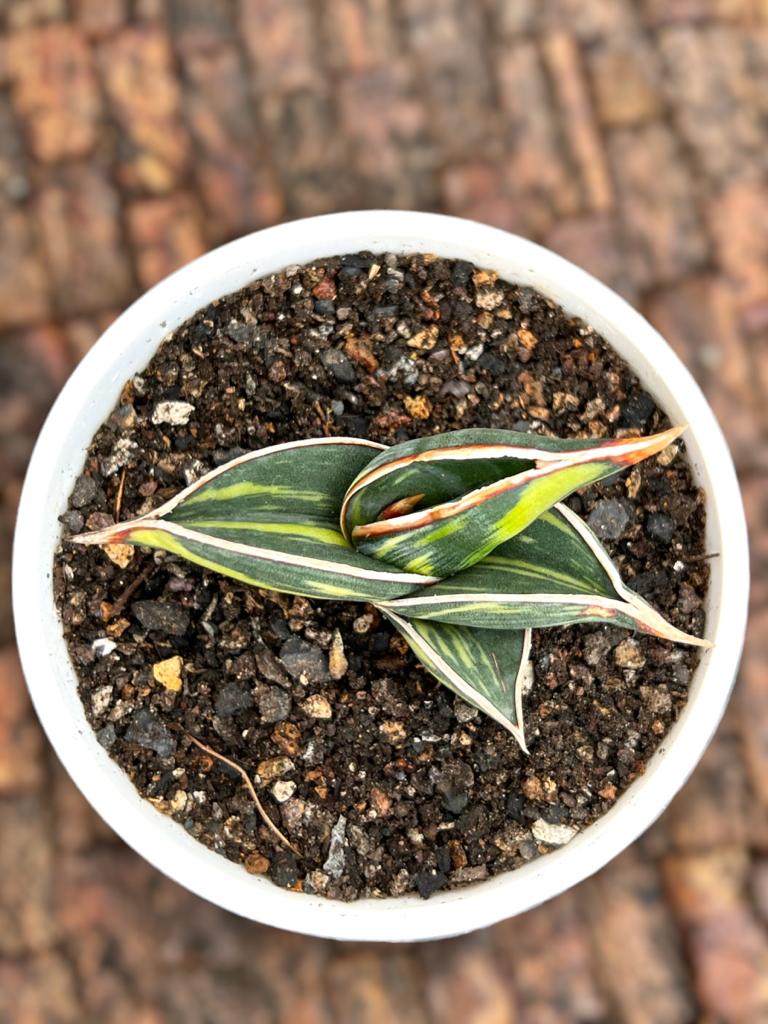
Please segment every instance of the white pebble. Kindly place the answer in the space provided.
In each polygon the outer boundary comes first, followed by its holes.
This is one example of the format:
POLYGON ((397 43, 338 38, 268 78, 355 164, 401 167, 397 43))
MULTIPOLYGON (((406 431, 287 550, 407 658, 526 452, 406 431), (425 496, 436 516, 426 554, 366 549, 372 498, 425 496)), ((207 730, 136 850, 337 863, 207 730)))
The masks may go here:
POLYGON ((193 405, 189 403, 181 401, 161 401, 156 406, 152 415, 152 423, 156 425, 166 424, 175 426, 186 425, 195 409, 193 405))
POLYGON ((91 647, 92 650, 97 657, 103 657, 111 653, 116 649, 117 645, 112 639, 105 637, 101 638, 98 638, 92 642, 91 647))
POLYGON ((568 843, 577 834, 577 829, 566 825, 551 824, 540 818, 535 821, 532 826, 532 832, 535 839, 539 842, 554 846, 562 846, 568 843))

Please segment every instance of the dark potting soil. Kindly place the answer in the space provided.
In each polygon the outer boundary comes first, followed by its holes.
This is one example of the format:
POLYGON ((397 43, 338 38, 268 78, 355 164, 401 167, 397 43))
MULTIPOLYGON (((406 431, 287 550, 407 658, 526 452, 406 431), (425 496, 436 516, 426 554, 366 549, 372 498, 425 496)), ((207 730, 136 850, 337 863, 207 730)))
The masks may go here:
MULTIPOLYGON (((147 799, 205 845, 284 886, 344 899, 418 892, 423 896, 517 867, 559 846, 606 811, 646 765, 686 702, 697 651, 601 624, 534 632, 531 685, 523 700, 530 755, 502 728, 436 683, 372 606, 314 601, 252 589, 167 555, 138 549, 80 549, 64 542, 55 561, 55 590, 86 713, 100 741, 147 799), (194 745, 191 735, 238 763, 255 779, 266 811, 300 853, 290 853, 267 831, 239 775, 194 745)), ((286 270, 206 307, 164 342, 144 373, 126 383, 118 406, 96 435, 62 521, 65 536, 122 519, 148 512, 201 474, 247 450, 283 441, 327 434, 365 437, 389 444, 436 432, 483 425, 569 436, 611 437, 653 432, 669 422, 627 367, 590 328, 529 289, 512 286, 465 263, 425 257, 361 254, 286 270)), ((589 487, 569 501, 605 542, 625 579, 678 627, 701 634, 708 568, 703 545, 705 509, 679 441, 673 448, 610 481, 589 487)))

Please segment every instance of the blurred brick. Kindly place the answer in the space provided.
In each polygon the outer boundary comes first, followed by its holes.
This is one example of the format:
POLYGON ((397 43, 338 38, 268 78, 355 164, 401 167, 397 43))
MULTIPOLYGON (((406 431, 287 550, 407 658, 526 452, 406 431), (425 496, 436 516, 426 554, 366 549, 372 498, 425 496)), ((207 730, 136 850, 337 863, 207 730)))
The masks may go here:
POLYGON ((342 78, 338 85, 339 127, 348 141, 349 163, 353 171, 360 194, 359 205, 384 207, 421 208, 433 206, 435 199, 434 170, 435 150, 428 133, 429 119, 424 101, 413 89, 412 79, 401 63, 393 63, 388 67, 376 68, 342 78))
POLYGON ((14 106, 25 124, 33 155, 41 161, 53 162, 72 157, 83 156, 93 148, 97 137, 101 104, 89 50, 82 36, 70 26, 55 24, 10 35, 7 50, 7 60, 14 106))
POLYGON ((531 35, 538 26, 543 12, 541 3, 537 0, 517 0, 513 4, 507 0, 487 0, 487 5, 491 28, 494 38, 501 38, 506 41, 518 36, 531 35))
POLYGON ((121 236, 119 199, 106 175, 93 165, 67 165, 47 178, 36 200, 38 227, 44 244, 53 286, 54 299, 60 312, 67 315, 124 305, 131 295, 133 287, 121 236))
POLYGON ((18 122, 7 94, 0 93, 0 199, 13 203, 20 203, 28 197, 31 188, 28 174, 28 169, 18 122))
POLYGON ((143 286, 147 288, 205 251, 205 244, 202 236, 200 212, 193 196, 183 193, 179 193, 169 198, 145 200, 132 203, 127 209, 127 218, 135 255, 139 280, 143 286))
POLYGON ((549 1024, 569 1024, 573 1021, 593 1022, 606 1019, 607 1005, 596 986, 591 937, 586 922, 579 908, 577 894, 571 891, 520 917, 502 923, 494 927, 491 934, 503 969, 514 981, 521 1021, 540 1021, 549 1024))
POLYGON ((400 6, 406 44, 421 70, 421 80, 430 108, 431 130, 444 159, 463 157, 475 147, 482 146, 486 155, 500 140, 491 77, 484 51, 483 24, 479 5, 466 3, 461 0, 403 0, 400 6))
POLYGON ((119 314, 120 310, 107 310, 87 317, 79 317, 66 322, 64 326, 68 354, 74 365, 82 358, 119 314))
POLYGON ((314 20, 311 7, 302 0, 262 0, 257 4, 244 0, 238 0, 239 28, 252 63, 258 90, 262 94, 281 94, 310 89, 317 89, 324 78, 319 65, 317 26, 314 20))
POLYGON ((74 0, 74 16, 78 24, 87 35, 94 38, 100 38, 110 34, 123 26, 126 20, 128 0, 74 0))
POLYGON ((657 59, 650 47, 634 35, 617 38, 613 37, 604 44, 593 48, 586 53, 599 122, 609 127, 626 126, 651 120, 661 114, 662 102, 657 59))
POLYGON ((0 962, 0 1020, 9 1024, 84 1024, 83 1009, 78 998, 76 977, 71 965, 64 954, 58 951, 51 951, 30 958, 23 962, 0 962))
POLYGON ((755 13, 754 0, 643 0, 645 15, 648 22, 656 27, 668 24, 702 22, 715 18, 740 21, 751 23, 755 13))
POLYGON ((668 834, 675 847, 684 852, 722 845, 749 843, 747 812, 749 797, 739 739, 732 720, 730 727, 726 721, 710 745, 695 773, 671 805, 666 814, 668 834))
POLYGON ((489 223, 495 226, 520 233, 526 231, 528 222, 521 202, 514 199, 507 193, 505 177, 496 166, 480 161, 472 161, 467 163, 448 166, 440 176, 443 205, 447 213, 489 223))
POLYGON ((51 795, 52 797, 53 821, 57 851, 66 854, 82 854, 100 844, 117 844, 118 840, 112 831, 90 806, 63 769, 57 765, 54 775, 51 795))
MULTIPOLYGON (((637 16, 637 0, 557 0, 551 0, 551 19, 561 27, 566 27, 577 35, 579 39, 588 44, 598 43, 630 32, 637 33, 638 29, 637 16)), ((548 5, 541 5, 546 12, 548 5)))
POLYGON ((749 476, 741 481, 743 497, 750 539, 751 573, 751 606, 753 610, 768 609, 768 474, 761 472, 749 476))
POLYGON ((112 112, 121 131, 118 172, 122 183, 129 189, 143 189, 151 193, 163 193, 173 188, 185 175, 189 153, 188 139, 180 119, 180 88, 174 72, 168 38, 160 28, 147 26, 127 30, 101 44, 99 51, 99 62, 112 112))
POLYGON ((695 1017, 693 1000, 674 925, 665 906, 658 873, 652 865, 638 859, 636 852, 630 850, 621 855, 585 885, 583 894, 592 925, 592 935, 602 989, 613 1008, 611 1019, 627 1024, 687 1024, 695 1017))
POLYGON ((551 104, 549 87, 535 45, 524 41, 504 49, 498 56, 496 70, 498 77, 499 100, 505 123, 503 129, 511 150, 503 162, 509 193, 519 201, 525 217, 524 233, 539 238, 561 218, 575 215, 580 209, 579 190, 560 146, 559 126, 551 104))
POLYGON ((556 32, 546 36, 542 42, 545 62, 554 82, 554 88, 560 109, 563 129, 581 180, 587 209, 600 213, 609 211, 613 205, 613 190, 602 144, 597 128, 580 52, 573 36, 565 32, 556 32))
POLYGON ((53 905, 54 860, 49 823, 41 796, 28 794, 10 798, 0 798, 0 834, 3 838, 0 848, 0 955, 18 957, 24 953, 41 951, 54 945, 58 938, 53 905))
POLYGON ((22 29, 49 22, 61 21, 65 19, 67 11, 66 0, 8 0, 7 5, 3 9, 7 26, 11 29, 22 29))
POLYGON ((10 646, 0 647, 0 797, 37 788, 43 780, 41 732, 33 714, 15 647, 10 646))
POLYGON ((276 222, 283 212, 283 196, 263 141, 254 129, 254 113, 249 94, 249 82, 239 55, 228 49, 196 52, 183 55, 182 61, 188 84, 184 94, 184 113, 196 150, 194 171, 208 215, 205 221, 206 234, 210 241, 220 242, 247 231, 276 222))
POLYGON ((617 131, 608 142, 617 189, 619 209, 626 233, 629 266, 636 285, 641 289, 676 279, 699 268, 708 258, 707 244, 693 196, 693 183, 677 139, 665 125, 655 124, 617 131))
POLYGON ((740 716, 744 758, 754 796, 764 808, 768 810, 768 689, 765 684, 768 656, 768 608, 761 607, 751 613, 736 696, 737 705, 740 716))
MULTIPOLYGON (((396 950, 386 959, 374 949, 353 949, 334 957, 328 967, 327 988, 333 1021, 353 1021, 357 1024, 378 1024, 385 1021, 396 1021, 403 1024, 426 1024, 430 1019, 423 1005, 423 994, 414 970, 414 958, 403 955, 396 950)), ((471 1018, 466 1018, 468 1024, 471 1018)))
POLYGON ((766 463, 764 440, 768 425, 762 400, 756 382, 748 345, 739 330, 732 290, 712 275, 701 275, 653 293, 644 308, 645 314, 669 342, 701 384, 725 432, 737 463, 741 467, 757 466, 766 463))
POLYGON ((331 95, 322 90, 307 90, 283 95, 279 93, 266 97, 261 105, 270 152, 284 189, 286 203, 285 214, 290 217, 308 216, 337 209, 353 208, 358 199, 356 175, 349 162, 346 142, 338 132, 335 104, 331 95))
POLYGON ((631 301, 635 298, 635 289, 628 272, 623 245, 616 219, 610 216, 596 215, 560 221, 543 239, 545 245, 589 272, 631 301))
POLYGON ((753 177, 768 170, 768 130, 761 120, 753 98, 758 90, 748 63, 746 36, 741 30, 719 27, 673 28, 660 32, 659 45, 664 67, 666 91, 683 139, 691 147, 706 175, 717 184, 753 177))
POLYGON ((324 57, 330 67, 338 71, 361 72, 388 66, 398 47, 394 14, 391 5, 377 0, 337 0, 332 4, 325 5, 322 18, 324 57))
POLYGON ((675 856, 664 859, 664 875, 670 900, 685 935, 695 988, 703 1012, 719 1022, 748 1022, 768 1018, 768 934, 755 917, 748 903, 749 860, 746 850, 733 846, 695 854, 675 856))
POLYGON ((459 938, 424 944, 418 949, 425 967, 424 992, 429 1012, 429 1020, 440 1021, 444 1024, 514 1024, 523 1019, 518 1013, 517 998, 508 970, 499 965, 491 954, 490 933, 486 931, 459 938))
POLYGON ((734 289, 739 308, 745 308, 757 303, 768 301, 768 185, 760 182, 734 184, 723 190, 710 201, 708 209, 710 230, 713 235, 717 262, 734 289))
POLYGON ((168 4, 170 33, 175 49, 184 54, 204 52, 233 44, 235 27, 230 7, 226 0, 171 0, 168 4))
POLYGON ((3 231, 3 238, 0 247, 0 329, 24 324, 45 318, 49 310, 48 289, 42 261, 36 249, 28 215, 24 210, 0 197, 0 221, 3 231))

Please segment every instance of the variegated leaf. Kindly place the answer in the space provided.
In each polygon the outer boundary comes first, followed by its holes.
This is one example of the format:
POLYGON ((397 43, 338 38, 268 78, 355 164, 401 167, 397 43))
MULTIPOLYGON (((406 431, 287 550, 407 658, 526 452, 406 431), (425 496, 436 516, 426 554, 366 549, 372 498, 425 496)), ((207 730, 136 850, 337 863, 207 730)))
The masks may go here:
POLYGON ((526 530, 500 546, 490 555, 472 567, 420 591, 385 604, 385 610, 402 616, 491 629, 558 626, 587 621, 603 621, 649 633, 668 640, 708 647, 708 642, 676 629, 645 601, 624 584, 610 557, 588 526, 565 505, 559 504, 538 517, 526 530))
POLYGON ((611 475, 662 450, 683 431, 677 427, 650 437, 613 440, 561 440, 503 431, 482 430, 462 431, 400 445, 381 453, 364 468, 347 493, 341 512, 342 529, 360 552, 410 572, 447 578, 479 561, 505 541, 522 531, 548 508, 578 488, 611 475))
POLYGON ((382 609, 426 668, 442 683, 463 699, 494 719, 514 735, 523 750, 527 752, 524 734, 522 707, 522 688, 530 650, 530 631, 509 629, 478 629, 416 619, 405 619, 388 609, 382 609))
POLYGON ((266 448, 241 457, 209 473, 149 515, 74 539, 83 544, 128 543, 166 550, 219 573, 256 586, 312 597, 370 601, 384 600, 406 594, 429 581, 385 565, 358 552, 346 541, 339 528, 339 511, 348 482, 382 445, 348 438, 323 438, 266 448))

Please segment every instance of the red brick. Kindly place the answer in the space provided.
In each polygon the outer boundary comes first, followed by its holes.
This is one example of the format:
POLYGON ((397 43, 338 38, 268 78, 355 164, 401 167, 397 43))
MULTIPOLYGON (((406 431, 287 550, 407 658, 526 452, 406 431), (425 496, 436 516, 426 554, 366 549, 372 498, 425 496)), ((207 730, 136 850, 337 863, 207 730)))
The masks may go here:
POLYGON ((200 213, 194 198, 183 192, 169 198, 145 200, 132 203, 127 210, 128 224, 136 260, 138 276, 142 285, 147 288, 205 251, 205 244, 202 235, 200 213))
POLYGON ((265 146, 254 129, 254 117, 249 94, 249 83, 239 56, 233 51, 220 49, 183 55, 182 60, 187 83, 184 95, 184 112, 196 150, 194 172, 207 213, 205 224, 206 234, 211 241, 218 242, 280 220, 283 210, 283 196, 265 146))
POLYGON ((127 30, 101 44, 99 48, 99 61, 112 112, 121 130, 121 159, 117 168, 121 182, 129 189, 142 189, 152 193, 163 193, 172 189, 186 173, 189 154, 188 138, 180 119, 180 87, 174 72, 168 38, 159 27, 146 26, 127 30))
POLYGON ((746 476, 741 481, 742 491, 750 539, 751 573, 751 608, 762 610, 768 608, 768 471, 763 470, 746 476))
POLYGON ((644 5, 646 20, 652 25, 657 27, 669 24, 692 23, 707 21, 716 18, 724 20, 742 21, 747 24, 751 24, 755 16, 755 5, 753 0, 644 0, 644 5))
POLYGON ((312 8, 302 0, 262 0, 256 5, 247 0, 239 0, 239 28, 253 66, 257 87, 260 93, 276 95, 307 89, 316 90, 322 85, 323 77, 319 63, 317 25, 313 17, 312 8))
POLYGON ((630 270, 636 285, 643 288, 677 279, 700 267, 708 258, 707 243, 693 198, 694 190, 693 180, 685 164, 682 151, 675 137, 665 125, 655 124, 617 131, 609 141, 609 149, 618 196, 619 213, 624 226, 630 270))
POLYGON ((108 307, 123 306, 134 290, 120 235, 120 211, 118 197, 105 175, 92 165, 68 165, 45 180, 36 202, 38 228, 43 240, 57 308, 66 315, 99 310, 108 307))
POLYGON ((522 203, 512 198, 507 191, 505 177, 497 166, 479 161, 472 161, 467 163, 448 166, 440 175, 444 212, 485 222, 504 229, 522 233, 526 231, 529 223, 522 203))
POLYGON ((83 1010, 77 994, 77 981, 72 967, 63 952, 51 951, 14 963, 0 963, 0 1020, 14 1024, 39 1024, 50 1021, 59 1024, 80 1024, 84 1021, 83 1010))
POLYGON ((628 271, 622 242, 616 218, 604 215, 562 220, 544 238, 544 244, 594 275, 632 301, 636 293, 628 271))
POLYGON ((0 797, 37 788, 43 780, 42 749, 40 729, 34 717, 15 648, 8 646, 0 648, 0 797))
POLYGON ((517 996, 507 969, 493 958, 490 933, 480 932, 465 937, 424 944, 419 949, 425 972, 423 985, 430 1021, 440 1021, 445 1024, 515 1024, 522 1019, 518 1013, 517 996))
POLYGON ((708 207, 708 220, 715 247, 715 253, 718 264, 733 287, 739 308, 743 309, 755 304, 768 301, 768 186, 760 182, 746 182, 730 185, 711 200, 708 207))
POLYGON ((703 1015, 719 1021, 734 1022, 758 1021, 768 1016, 768 934, 756 919, 749 905, 747 889, 749 868, 748 851, 732 846, 700 853, 665 858, 664 869, 667 893, 684 933, 696 991, 703 1015))
POLYGON ((485 157, 494 156, 502 149, 492 79, 484 46, 483 23, 479 6, 456 0, 405 0, 402 6, 404 40, 421 73, 421 85, 430 110, 431 136, 443 159, 464 159, 468 153, 482 153, 485 157))
POLYGON ((755 379, 749 348, 739 330, 736 310, 731 289, 720 279, 708 275, 693 278, 653 294, 643 311, 670 343, 700 382, 725 432, 738 466, 751 466, 761 457, 761 437, 765 437, 766 417, 755 379))
POLYGON ((94 38, 101 38, 114 32, 125 24, 127 16, 127 0, 74 0, 74 16, 78 24, 87 35, 94 38))
POLYGON ((27 952, 38 952, 52 947, 58 939, 53 903, 54 862, 51 831, 42 797, 31 794, 0 799, 0 833, 4 839, 0 846, 0 956, 17 957, 27 952))
POLYGON ((354 949, 333 957, 328 967, 327 984, 332 1021, 353 1021, 357 1024, 378 1024, 385 1021, 395 1021, 405 1024, 427 1024, 429 1018, 424 1008, 421 980, 415 977, 413 956, 406 956, 398 950, 393 950, 389 964, 375 950, 354 949))
POLYGON ((229 5, 226 0, 170 0, 168 5, 169 17, 169 29, 175 49, 183 54, 206 52, 224 47, 232 47, 235 27, 229 5))
POLYGON ((666 825, 670 839, 676 848, 682 851, 691 851, 714 846, 749 842, 747 811, 749 796, 741 754, 739 739, 734 727, 735 713, 720 728, 703 759, 690 780, 666 813, 666 825))
POLYGON ((550 91, 535 45, 525 42, 506 47, 498 56, 496 69, 500 104, 505 123, 515 130, 509 130, 510 153, 504 160, 504 170, 509 193, 520 203, 525 219, 525 233, 537 237, 547 233, 559 219, 577 214, 580 207, 579 187, 560 147, 560 130, 550 99, 550 91))
MULTIPOLYGON (((753 611, 748 630, 736 698, 740 718, 744 758, 754 796, 764 809, 768 811, 768 690, 765 684, 765 675, 768 658, 768 607, 764 606, 753 611)), ((764 549, 765 523, 763 519, 758 535, 760 547, 764 549)), ((764 502, 762 509, 764 516, 767 508, 764 502)))
MULTIPOLYGON (((568 0, 551 0, 550 20, 555 24, 573 31, 584 43, 591 44, 605 41, 629 33, 637 34, 637 19, 636 0, 568 0)), ((547 5, 541 5, 545 10, 547 5)))
POLYGON ((4 7, 6 24, 9 29, 23 29, 44 23, 61 21, 66 18, 66 0, 11 0, 7 6, 7 11, 4 7))
POLYGON ((711 181, 721 185, 731 181, 750 179, 768 170, 768 132, 761 120, 757 105, 760 86, 756 81, 748 62, 747 37, 740 29, 709 26, 700 28, 673 28, 662 31, 658 37, 664 72, 666 93, 675 115, 675 123, 683 139, 696 156, 698 164, 711 181))
POLYGON ((493 38, 501 38, 507 41, 518 36, 531 35, 536 30, 545 11, 539 0, 517 0, 513 4, 506 0, 488 0, 488 5, 491 30, 493 38))
POLYGON ((607 1007, 595 981, 595 969, 590 933, 574 892, 570 892, 522 916, 497 925, 491 933, 503 972, 513 979, 518 1001, 520 1021, 542 1021, 548 1024, 569 1024, 573 1021, 595 1021, 605 1019, 607 1007))
POLYGON ((65 323, 64 330, 66 336, 67 350, 74 365, 82 358, 119 314, 120 310, 108 310, 88 317, 79 317, 65 323))
POLYGON ((662 106, 661 86, 658 62, 652 48, 633 35, 612 38, 603 45, 594 47, 586 54, 594 93, 598 120, 608 127, 625 126, 642 123, 660 115, 662 106))
POLYGON ((97 137, 101 105, 90 54, 83 37, 69 25, 50 25, 10 35, 8 43, 7 61, 14 105, 25 125, 33 155, 41 161, 53 162, 72 157, 83 156, 92 150, 97 137))
POLYGON ((392 10, 391 6, 378 0, 337 0, 332 4, 324 5, 321 24, 323 40, 324 59, 330 67, 337 71, 358 73, 388 66, 397 52, 398 43, 392 10))
POLYGON ((674 925, 665 906, 658 873, 650 863, 640 860, 633 849, 622 855, 586 884, 583 894, 585 907, 591 920, 594 946, 602 988, 613 1009, 611 1018, 626 1024, 686 1024, 694 1018, 694 1004, 674 925))
POLYGON ((348 162, 355 175, 362 205, 388 207, 421 208, 433 206, 435 202, 434 179, 434 150, 427 140, 429 119, 424 100, 413 89, 409 74, 401 64, 392 63, 389 67, 376 68, 342 78, 338 85, 339 128, 347 142, 348 162))
POLYGON ((49 310, 48 287, 42 261, 36 249, 28 217, 24 210, 0 198, 0 220, 3 230, 3 241, 0 247, 0 329, 21 325, 45 318, 49 310))
POLYGON ((546 35, 542 44, 545 62, 554 82, 554 87, 559 106, 564 133, 580 177, 587 209, 600 213, 609 211, 614 204, 613 190, 602 144, 596 125, 580 52, 573 36, 565 32, 557 32, 546 35))

